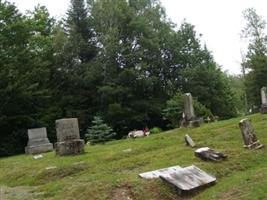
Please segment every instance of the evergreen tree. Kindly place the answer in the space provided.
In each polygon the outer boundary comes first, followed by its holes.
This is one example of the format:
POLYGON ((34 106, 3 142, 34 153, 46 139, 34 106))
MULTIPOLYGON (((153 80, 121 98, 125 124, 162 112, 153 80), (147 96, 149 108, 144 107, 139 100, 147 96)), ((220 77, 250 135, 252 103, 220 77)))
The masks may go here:
POLYGON ((102 143, 104 143, 113 139, 115 138, 116 133, 112 131, 114 130, 106 124, 105 124, 101 118, 96 116, 93 120, 92 122, 92 126, 87 130, 87 134, 85 135, 87 140, 90 141, 91 144, 102 143))
POLYGON ((262 87, 267 85, 267 37, 265 33, 266 21, 260 16, 256 12, 255 8, 248 8, 243 13, 244 19, 246 20, 246 24, 242 32, 242 37, 248 39, 249 43, 248 49, 245 61, 242 64, 245 69, 246 69, 245 82, 247 93, 249 103, 250 107, 259 106, 261 105, 260 96, 260 90, 262 87))

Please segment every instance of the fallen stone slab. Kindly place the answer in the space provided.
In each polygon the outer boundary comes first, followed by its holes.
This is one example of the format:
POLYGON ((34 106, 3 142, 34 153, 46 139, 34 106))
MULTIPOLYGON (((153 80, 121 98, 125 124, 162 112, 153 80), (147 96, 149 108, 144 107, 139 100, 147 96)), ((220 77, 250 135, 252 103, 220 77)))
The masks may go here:
POLYGON ((187 145, 193 148, 196 146, 194 142, 191 137, 187 134, 186 133, 184 140, 185 138, 186 145, 187 145))
POLYGON ((226 155, 220 152, 214 151, 216 150, 211 149, 208 147, 202 147, 204 148, 200 148, 195 151, 195 155, 203 160, 219 161, 223 159, 226 159, 227 157, 226 155))
POLYGON ((162 175, 176 172, 178 169, 182 169, 181 168, 180 166, 172 166, 174 167, 165 168, 157 170, 147 172, 139 174, 140 177, 146 179, 152 179, 159 178, 161 174, 162 175))
POLYGON ((204 171, 193 165, 185 168, 180 168, 173 172, 162 174, 161 173, 160 178, 165 182, 166 182, 172 186, 177 190, 180 195, 189 194, 190 194, 195 191, 208 186, 212 185, 216 183, 216 179, 214 176, 210 175, 204 171))

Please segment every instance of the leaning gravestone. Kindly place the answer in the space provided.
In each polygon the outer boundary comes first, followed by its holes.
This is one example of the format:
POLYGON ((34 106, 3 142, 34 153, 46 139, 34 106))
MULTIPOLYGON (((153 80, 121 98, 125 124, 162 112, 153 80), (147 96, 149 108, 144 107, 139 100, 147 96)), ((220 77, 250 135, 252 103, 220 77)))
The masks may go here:
POLYGON ((28 154, 37 154, 53 151, 53 144, 50 143, 47 137, 47 133, 46 128, 37 128, 35 129, 28 129, 28 138, 29 138, 27 146, 25 148, 25 153, 28 154))
POLYGON ((184 107, 183 118, 181 123, 181 127, 199 127, 202 120, 196 119, 194 111, 193 103, 193 99, 191 93, 186 93, 184 96, 184 107))
POLYGON ((80 139, 80 135, 79 131, 78 120, 77 118, 71 118, 69 119, 64 119, 56 120, 56 121, 57 143, 55 144, 56 154, 61 156, 66 155, 72 155, 79 154, 84 152, 84 140, 80 139))
POLYGON ((240 121, 239 126, 240 127, 243 138, 244 143, 244 147, 250 149, 258 149, 264 146, 259 142, 259 141, 251 124, 251 121, 248 119, 244 119, 240 121))
POLYGON ((261 113, 266 114, 267 114, 267 88, 265 87, 264 86, 261 90, 261 98, 262 102, 261 109, 261 113))

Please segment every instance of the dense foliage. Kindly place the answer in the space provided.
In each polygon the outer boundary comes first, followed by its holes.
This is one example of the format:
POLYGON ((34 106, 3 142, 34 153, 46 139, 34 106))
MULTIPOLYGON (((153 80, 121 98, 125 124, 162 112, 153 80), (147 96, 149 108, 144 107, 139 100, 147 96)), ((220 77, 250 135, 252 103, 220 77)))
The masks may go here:
POLYGON ((126 0, 116 1, 94 0, 71 0, 71 5, 65 19, 57 21, 50 17, 46 8, 39 6, 35 10, 24 15, 19 12, 13 4, 0 1, 0 96, 0 139, 0 156, 13 154, 22 152, 27 141, 26 129, 33 127, 47 126, 49 139, 54 143, 55 135, 54 120, 59 118, 78 117, 80 125, 82 138, 95 116, 99 116, 117 132, 116 138, 123 138, 130 130, 148 127, 158 127, 165 129, 172 120, 163 116, 167 101, 171 101, 178 92, 182 93, 189 92, 208 110, 222 118, 229 118, 236 115, 236 103, 228 78, 217 65, 207 47, 201 45, 201 37, 197 34, 193 25, 184 22, 178 27, 168 20, 164 10, 159 1, 155 0, 126 0))
POLYGON ((254 109, 254 108, 258 109, 261 104, 260 95, 260 91, 262 87, 267 86, 267 44, 266 25, 266 21, 260 16, 256 12, 255 8, 250 8, 245 10, 243 14, 245 21, 246 19, 246 24, 242 32, 242 36, 247 39, 249 44, 245 59, 242 64, 246 72, 245 77, 245 84, 247 93, 248 101, 250 109, 254 109))

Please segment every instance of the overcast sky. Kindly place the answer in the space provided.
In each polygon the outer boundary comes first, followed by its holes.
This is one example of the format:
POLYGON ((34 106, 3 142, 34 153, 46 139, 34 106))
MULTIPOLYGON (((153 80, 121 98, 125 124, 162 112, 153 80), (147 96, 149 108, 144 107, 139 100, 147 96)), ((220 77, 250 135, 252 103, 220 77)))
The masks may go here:
MULTIPOLYGON (((267 4, 266 0, 192 0, 161 0, 162 4, 166 9, 167 16, 175 23, 179 26, 183 19, 192 24, 195 25, 197 32, 202 34, 202 41, 207 44, 208 49, 212 52, 216 62, 225 70, 232 74, 236 74, 240 73, 241 51, 246 51, 244 42, 240 40, 240 32, 244 25, 244 21, 242 15, 242 11, 250 7, 256 8, 258 14, 267 19, 266 10, 267 4)), ((69 0, 8 0, 11 2, 15 2, 15 3, 21 11, 32 10, 38 3, 47 7, 52 15, 58 17, 64 16, 65 12, 69 5, 69 0)))

